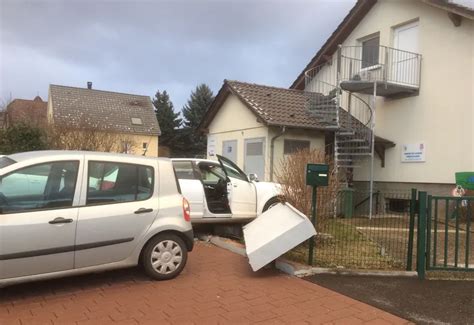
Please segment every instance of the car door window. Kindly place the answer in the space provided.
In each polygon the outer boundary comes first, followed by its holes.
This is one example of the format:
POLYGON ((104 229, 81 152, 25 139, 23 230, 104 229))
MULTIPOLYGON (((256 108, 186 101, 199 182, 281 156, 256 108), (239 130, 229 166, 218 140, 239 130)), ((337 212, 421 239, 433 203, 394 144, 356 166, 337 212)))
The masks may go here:
POLYGON ((191 161, 173 161, 173 165, 176 175, 178 179, 196 179, 194 169, 191 161))
POLYGON ((199 169, 201 173, 201 177, 203 182, 206 184, 216 184, 220 181, 219 180, 223 181, 227 181, 227 177, 224 171, 220 165, 214 164, 202 163, 200 164, 199 165, 199 169))
POLYGON ((62 208, 72 206, 77 179, 79 161, 64 161, 62 162, 54 162, 36 165, 20 169, 0 178, 0 212, 5 213, 18 212, 42 209, 62 208))
POLYGON ((233 162, 226 158, 218 155, 217 154, 219 161, 223 167, 227 176, 245 181, 248 181, 247 175, 236 165, 233 162))
POLYGON ((87 205, 98 204, 105 204, 112 203, 129 202, 141 200, 145 200, 151 197, 153 192, 154 176, 154 170, 152 167, 129 164, 102 162, 89 162, 88 175, 87 205))

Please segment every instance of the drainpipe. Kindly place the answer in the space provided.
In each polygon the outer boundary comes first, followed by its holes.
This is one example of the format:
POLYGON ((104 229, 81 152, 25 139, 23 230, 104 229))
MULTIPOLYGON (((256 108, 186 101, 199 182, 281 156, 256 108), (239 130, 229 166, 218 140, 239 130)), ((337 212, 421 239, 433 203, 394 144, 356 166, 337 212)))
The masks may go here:
POLYGON ((271 138, 271 142, 270 161, 270 181, 273 182, 274 166, 274 143, 276 139, 283 135, 286 131, 286 127, 284 126, 283 126, 280 133, 271 138))

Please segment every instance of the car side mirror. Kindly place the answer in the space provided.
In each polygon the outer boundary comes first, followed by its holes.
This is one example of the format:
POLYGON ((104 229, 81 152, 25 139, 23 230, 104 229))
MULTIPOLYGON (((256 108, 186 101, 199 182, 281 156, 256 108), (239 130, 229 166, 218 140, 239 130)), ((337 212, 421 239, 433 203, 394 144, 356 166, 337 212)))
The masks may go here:
POLYGON ((258 175, 254 173, 250 173, 248 176, 249 180, 252 181, 258 182, 259 181, 258 179, 258 175))

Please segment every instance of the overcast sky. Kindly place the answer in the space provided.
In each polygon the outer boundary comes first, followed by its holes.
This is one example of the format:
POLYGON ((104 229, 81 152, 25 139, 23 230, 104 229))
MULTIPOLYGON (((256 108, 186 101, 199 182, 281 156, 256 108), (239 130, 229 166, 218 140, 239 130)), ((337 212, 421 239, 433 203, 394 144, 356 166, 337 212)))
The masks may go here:
POLYGON ((219 90, 224 78, 285 87, 289 86, 354 4, 355 0, 278 0, 254 1, 232 0, 115 1, 103 0, 87 1, 43 0, 34 1, 16 0, 0 0, 0 28, 0 97, 4 100, 9 97, 30 99, 38 94, 46 100, 48 85, 52 84, 85 87, 87 81, 93 81, 93 87, 97 89, 131 93, 153 96, 157 89, 168 91, 176 109, 180 110, 197 84, 206 82, 215 93, 219 90))

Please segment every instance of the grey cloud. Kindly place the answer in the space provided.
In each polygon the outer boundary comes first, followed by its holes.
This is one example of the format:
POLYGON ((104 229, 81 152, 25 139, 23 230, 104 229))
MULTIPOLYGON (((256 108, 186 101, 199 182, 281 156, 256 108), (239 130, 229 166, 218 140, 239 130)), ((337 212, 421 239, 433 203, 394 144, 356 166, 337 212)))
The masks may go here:
POLYGON ((287 87, 294 79, 352 6, 354 0, 340 1, 239 1, 235 0, 173 1, 25 1, 1 0, 0 65, 1 75, 0 96, 4 98, 12 91, 13 97, 31 98, 38 92, 46 98, 48 83, 55 83, 83 87, 88 79, 99 89, 138 93, 152 96, 157 89, 167 89, 176 105, 179 110, 185 102, 191 90, 200 82, 207 82, 216 92, 225 78, 287 87))

